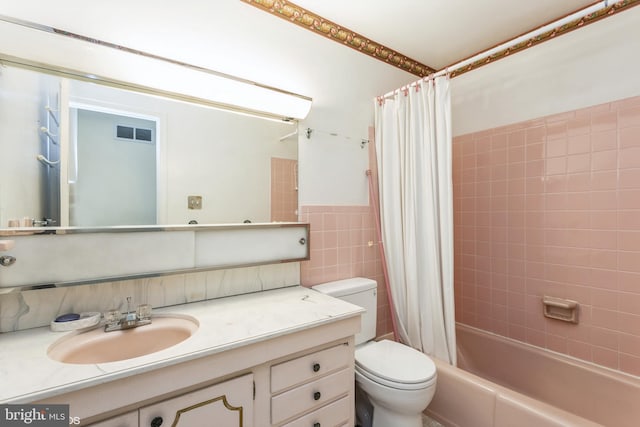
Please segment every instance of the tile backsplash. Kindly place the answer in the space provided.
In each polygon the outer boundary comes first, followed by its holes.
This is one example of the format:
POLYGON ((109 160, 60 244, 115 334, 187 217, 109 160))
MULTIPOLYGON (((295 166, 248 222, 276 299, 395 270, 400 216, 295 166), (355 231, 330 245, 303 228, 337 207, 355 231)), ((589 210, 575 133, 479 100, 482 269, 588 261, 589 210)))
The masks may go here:
POLYGON ((96 311, 102 312, 116 308, 122 310, 126 309, 126 297, 131 295, 133 305, 147 303, 156 308, 199 301, 296 285, 300 284, 299 263, 293 262, 240 268, 181 274, 132 280, 127 280, 75 286, 0 294, 0 332, 8 332, 48 325, 52 319, 64 313, 96 311))
POLYGON ((379 253, 378 240, 373 213, 370 206, 301 206, 300 211, 300 222, 310 223, 310 260, 301 262, 301 282, 303 286, 311 286, 321 283, 354 277, 366 277, 376 280, 378 284, 377 336, 381 336, 392 331, 391 321, 382 266, 379 253))
POLYGON ((457 320, 463 323, 615 369, 640 376, 640 96, 454 138, 455 283, 457 320), (542 299, 544 295, 576 300, 580 305, 580 324, 574 325, 543 317, 542 299))

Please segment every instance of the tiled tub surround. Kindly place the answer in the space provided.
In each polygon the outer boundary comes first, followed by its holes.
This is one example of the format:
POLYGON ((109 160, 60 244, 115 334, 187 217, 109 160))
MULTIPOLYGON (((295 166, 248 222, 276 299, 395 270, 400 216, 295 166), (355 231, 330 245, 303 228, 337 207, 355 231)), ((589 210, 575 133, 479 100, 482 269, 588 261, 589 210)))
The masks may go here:
POLYGON ((454 138, 455 284, 457 321, 640 377, 640 96, 454 138), (542 295, 571 299, 580 303, 579 324, 570 324, 542 317, 542 295))
POLYGON ((378 240, 373 213, 369 206, 301 206, 299 221, 310 224, 310 260, 301 262, 301 282, 303 286, 311 286, 326 282, 355 277, 365 277, 378 281, 378 291, 377 337, 392 332, 392 327, 382 266, 379 253, 378 240))
MULTIPOLYGON (((194 317, 199 323, 199 329, 186 341, 156 353, 117 362, 83 365, 67 364, 53 361, 46 356, 46 348, 65 334, 49 332, 48 328, 37 328, 4 335, 0 353, 0 383, 12 385, 0 388, 0 402, 25 402, 44 401, 50 403, 71 402, 71 415, 82 417, 84 425, 94 415, 116 411, 123 411, 154 396, 186 388, 207 378, 220 378, 279 357, 318 345, 318 332, 326 341, 349 338, 358 330, 361 308, 303 287, 297 286, 287 288, 160 309, 159 313, 175 313, 194 317), (96 388, 105 389, 110 399, 96 399, 96 388), (140 381, 151 381, 154 386, 136 387, 140 381), (210 362, 212 356, 216 357, 216 363, 210 362)), ((253 372, 256 379, 256 405, 268 412, 268 392, 264 390, 268 369, 253 372)), ((256 425, 266 425, 268 417, 256 425)))

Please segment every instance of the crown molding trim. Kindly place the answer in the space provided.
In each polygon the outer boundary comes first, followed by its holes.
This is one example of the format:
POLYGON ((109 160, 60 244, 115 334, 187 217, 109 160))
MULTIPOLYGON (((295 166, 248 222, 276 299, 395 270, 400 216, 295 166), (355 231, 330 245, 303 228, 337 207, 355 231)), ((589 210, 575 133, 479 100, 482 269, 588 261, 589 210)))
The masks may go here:
MULTIPOLYGON (((405 56, 398 52, 311 12, 286 0, 241 0, 259 9, 352 48, 360 52, 422 78, 437 73, 435 69, 405 56)), ((456 77, 514 54, 525 50, 618 13, 631 8, 640 4, 640 0, 622 0, 590 14, 523 41, 459 68, 453 69, 447 73, 451 78, 456 77)), ((439 71, 445 71, 457 64, 482 53, 478 52, 468 57, 459 60, 439 71)), ((488 51, 508 41, 508 40, 485 50, 488 51)), ((520 37, 526 33, 511 39, 520 37)))
POLYGON ((398 52, 324 18, 290 2, 283 0, 241 0, 244 2, 278 17, 286 20, 325 37, 342 44, 383 62, 420 77, 425 77, 434 73, 435 69, 408 57, 398 52))

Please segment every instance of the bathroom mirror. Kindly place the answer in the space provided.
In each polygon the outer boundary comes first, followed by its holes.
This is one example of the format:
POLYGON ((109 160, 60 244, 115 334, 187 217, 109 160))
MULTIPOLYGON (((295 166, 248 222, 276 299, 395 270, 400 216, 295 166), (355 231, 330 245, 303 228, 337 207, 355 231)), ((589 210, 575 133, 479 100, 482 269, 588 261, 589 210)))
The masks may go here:
POLYGON ((180 100, 180 96, 166 97, 166 92, 149 90, 139 92, 90 81, 73 79, 54 66, 43 65, 23 67, 0 58, 0 232, 9 233, 14 226, 30 225, 30 218, 57 227, 99 227, 131 225, 168 225, 195 222, 200 224, 287 221, 297 221, 297 122, 278 121, 227 111, 204 104, 180 100))

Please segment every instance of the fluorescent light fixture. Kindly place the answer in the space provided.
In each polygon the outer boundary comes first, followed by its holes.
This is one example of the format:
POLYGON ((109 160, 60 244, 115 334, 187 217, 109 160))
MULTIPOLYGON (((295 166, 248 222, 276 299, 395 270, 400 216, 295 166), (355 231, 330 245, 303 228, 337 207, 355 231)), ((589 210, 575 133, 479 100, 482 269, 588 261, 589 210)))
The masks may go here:
POLYGON ((304 119, 310 111, 312 102, 311 98, 219 72, 79 35, 66 32, 58 29, 0 15, 0 60, 17 65, 81 79, 95 81, 109 85, 212 106, 273 119, 304 119))

